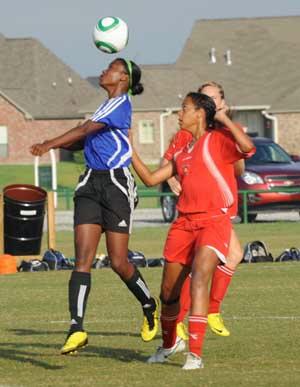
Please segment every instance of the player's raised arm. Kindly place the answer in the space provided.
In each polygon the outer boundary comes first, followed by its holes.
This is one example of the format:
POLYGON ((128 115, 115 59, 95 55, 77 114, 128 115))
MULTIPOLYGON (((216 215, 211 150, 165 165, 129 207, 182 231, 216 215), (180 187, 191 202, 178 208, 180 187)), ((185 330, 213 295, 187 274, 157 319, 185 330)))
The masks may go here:
POLYGON ((243 153, 248 153, 254 149, 255 147, 253 142, 250 137, 227 116, 225 109, 221 109, 217 111, 214 118, 230 130, 234 138, 240 149, 243 153))
POLYGON ((82 124, 78 126, 71 129, 63 134, 52 139, 44 141, 43 143, 39 143, 35 144, 30 147, 30 151, 33 155, 37 156, 41 156, 45 153, 52 149, 68 147, 72 146, 72 144, 77 143, 84 138, 89 134, 93 133, 99 130, 105 126, 103 123, 96 122, 90 121, 92 120, 87 120, 82 124))
POLYGON ((164 166, 159 168, 154 171, 152 171, 145 165, 136 152, 134 148, 133 149, 132 160, 132 164, 136 172, 146 186, 153 186, 158 184, 170 178, 175 173, 173 163, 169 162, 164 166))

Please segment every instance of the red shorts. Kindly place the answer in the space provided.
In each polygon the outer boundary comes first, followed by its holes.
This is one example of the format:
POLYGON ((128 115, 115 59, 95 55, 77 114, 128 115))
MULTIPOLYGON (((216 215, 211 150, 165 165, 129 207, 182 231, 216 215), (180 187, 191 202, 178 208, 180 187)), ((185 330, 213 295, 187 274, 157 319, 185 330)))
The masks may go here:
POLYGON ((187 214, 181 215, 174 221, 169 230, 164 249, 164 256, 167 261, 179 263, 190 266, 192 263, 196 249, 202 246, 207 246, 213 249, 222 262, 226 263, 226 258, 228 251, 232 227, 229 216, 218 211, 213 214, 202 213, 198 214, 187 214))

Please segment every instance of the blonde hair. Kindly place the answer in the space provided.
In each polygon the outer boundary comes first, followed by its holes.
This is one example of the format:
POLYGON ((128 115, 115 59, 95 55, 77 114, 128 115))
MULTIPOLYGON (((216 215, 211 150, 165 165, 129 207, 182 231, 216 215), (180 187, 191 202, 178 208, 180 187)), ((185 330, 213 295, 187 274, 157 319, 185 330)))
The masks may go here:
POLYGON ((223 88, 222 85, 216 82, 212 81, 207 81, 199 87, 198 92, 202 93, 202 91, 204 88, 209 86, 217 88, 219 92, 222 99, 225 99, 225 93, 223 88))

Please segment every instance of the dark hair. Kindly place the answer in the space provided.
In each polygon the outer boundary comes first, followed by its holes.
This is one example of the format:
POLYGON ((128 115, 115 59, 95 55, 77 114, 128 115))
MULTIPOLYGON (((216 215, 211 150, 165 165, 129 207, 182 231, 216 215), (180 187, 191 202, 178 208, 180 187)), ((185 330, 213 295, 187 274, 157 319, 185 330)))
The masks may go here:
POLYGON ((117 58, 116 60, 120 61, 123 63, 125 70, 128 75, 130 80, 129 85, 129 91, 130 89, 132 95, 136 95, 141 94, 144 90, 143 84, 140 81, 142 73, 140 68, 137 64, 130 60, 127 60, 123 58, 117 58))
POLYGON ((199 87, 198 92, 201 93, 202 93, 202 91, 205 87, 209 87, 208 86, 217 88, 219 92, 222 99, 225 99, 225 93, 223 88, 222 85, 214 81, 207 81, 199 87))
POLYGON ((191 92, 187 94, 186 98, 191 98, 191 99, 197 110, 202 108, 205 111, 206 115, 206 119, 207 127, 210 128, 214 126, 214 117, 216 113, 216 106, 214 100, 210 97, 204 94, 197 92, 191 92))

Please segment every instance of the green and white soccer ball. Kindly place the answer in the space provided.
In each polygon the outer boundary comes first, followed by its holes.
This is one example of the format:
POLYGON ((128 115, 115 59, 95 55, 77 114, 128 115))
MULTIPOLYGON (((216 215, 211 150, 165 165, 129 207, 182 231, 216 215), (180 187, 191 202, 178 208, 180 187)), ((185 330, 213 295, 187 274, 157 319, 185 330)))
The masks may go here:
POLYGON ((94 43, 98 49, 106 53, 116 53, 122 50, 126 46, 128 42, 128 38, 129 34, 128 27, 125 21, 118 17, 108 16, 109 17, 104 17, 99 20, 94 29, 93 34, 94 43))

